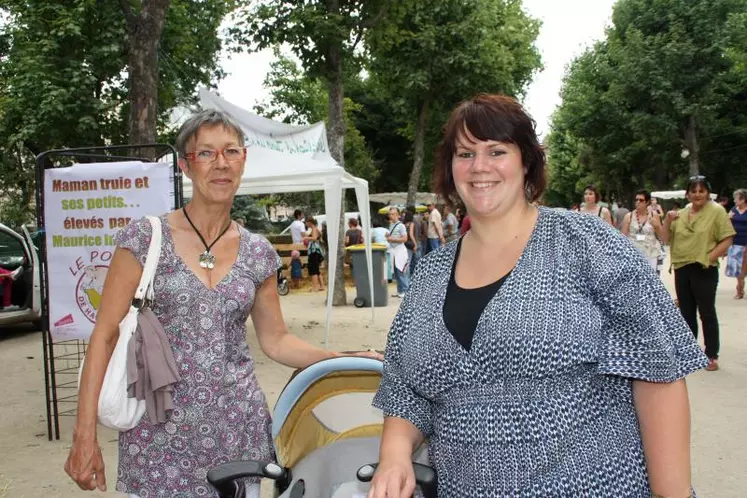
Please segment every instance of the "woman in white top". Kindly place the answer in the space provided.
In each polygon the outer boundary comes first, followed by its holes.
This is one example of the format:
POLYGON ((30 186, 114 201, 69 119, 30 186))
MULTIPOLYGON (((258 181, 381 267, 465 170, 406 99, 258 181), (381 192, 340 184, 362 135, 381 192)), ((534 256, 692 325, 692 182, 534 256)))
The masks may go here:
POLYGON ((641 190, 636 193, 635 202, 635 209, 624 217, 622 227, 622 233, 628 237, 631 241, 642 253, 654 270, 657 268, 657 260, 660 254, 661 248, 660 240, 661 221, 651 205, 651 197, 649 192, 645 190, 641 190))
POLYGON ((599 205, 601 198, 599 190, 594 185, 588 185, 584 191, 584 203, 580 210, 581 213, 591 214, 599 217, 611 225, 614 226, 609 209, 599 205))

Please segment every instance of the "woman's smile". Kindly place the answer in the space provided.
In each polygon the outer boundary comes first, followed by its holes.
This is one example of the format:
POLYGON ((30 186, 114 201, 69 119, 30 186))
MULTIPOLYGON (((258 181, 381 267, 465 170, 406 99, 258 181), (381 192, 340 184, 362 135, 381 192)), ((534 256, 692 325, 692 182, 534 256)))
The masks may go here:
POLYGON ((486 190, 497 185, 500 182, 494 181, 490 182, 469 182, 470 187, 477 190, 486 190))

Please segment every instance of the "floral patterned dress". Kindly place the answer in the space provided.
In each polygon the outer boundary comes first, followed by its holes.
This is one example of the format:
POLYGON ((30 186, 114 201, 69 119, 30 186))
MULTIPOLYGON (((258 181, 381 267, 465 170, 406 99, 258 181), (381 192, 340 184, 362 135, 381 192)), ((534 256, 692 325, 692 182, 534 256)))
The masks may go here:
MULTIPOLYGON (((120 433, 117 491, 148 498, 156 497, 189 498, 217 495, 205 479, 209 469, 227 461, 245 459, 274 459, 271 435, 271 419, 266 399, 256 379, 252 354, 246 341, 246 321, 252 308, 256 292, 265 279, 275 274, 279 264, 277 253, 265 238, 242 229, 237 259, 228 274, 212 289, 208 289, 176 253, 168 221, 165 215, 161 217, 163 229, 162 249, 156 272, 154 312, 161 322, 169 338, 181 379, 176 385, 173 410, 167 423, 154 425, 145 416, 133 430, 120 433)), ((116 244, 130 251, 144 264, 151 236, 151 224, 144 218, 131 223, 116 235, 116 244)))

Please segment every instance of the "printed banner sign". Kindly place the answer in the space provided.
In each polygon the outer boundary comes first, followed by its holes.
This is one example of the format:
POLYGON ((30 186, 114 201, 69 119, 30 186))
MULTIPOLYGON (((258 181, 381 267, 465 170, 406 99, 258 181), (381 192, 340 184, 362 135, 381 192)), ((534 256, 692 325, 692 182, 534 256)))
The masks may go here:
POLYGON ((70 167, 45 170, 44 201, 49 307, 49 325, 53 340, 88 339, 93 329, 107 271, 115 248, 114 235, 131 221, 146 215, 159 215, 172 210, 174 206, 174 183, 173 166, 169 163, 119 162, 110 163, 77 164, 70 167))
POLYGON ((204 88, 199 90, 199 94, 201 106, 206 109, 215 109, 229 113, 237 122, 245 133, 245 146, 250 147, 259 147, 296 155, 302 155, 314 157, 321 153, 324 157, 330 155, 327 142, 326 127, 323 122, 305 126, 299 126, 276 122, 247 111, 225 100, 204 88))

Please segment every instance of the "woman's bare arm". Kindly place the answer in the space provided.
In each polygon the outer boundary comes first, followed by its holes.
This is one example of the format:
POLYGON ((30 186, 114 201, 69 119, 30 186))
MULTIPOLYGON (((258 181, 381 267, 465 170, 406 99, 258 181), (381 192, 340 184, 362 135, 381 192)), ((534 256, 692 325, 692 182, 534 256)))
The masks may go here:
POLYGON ((306 342, 289 332, 283 319, 276 284, 276 277, 273 275, 264 281, 256 293, 251 315, 261 349, 270 358, 284 365, 295 368, 302 368, 321 360, 338 356, 338 354, 312 345, 306 342))
POLYGON ((368 498, 410 498, 415 488, 415 481, 412 463, 412 455, 415 450, 424 440, 424 436, 416 426, 407 420, 396 417, 385 417, 384 422, 384 427, 380 447, 378 467, 372 483, 368 498))
POLYGON ((142 273, 141 265, 130 251, 116 248, 106 278, 95 325, 87 348, 86 357, 80 383, 77 415, 73 433, 73 443, 64 469, 82 489, 89 490, 95 489, 106 490, 106 483, 104 466, 97 440, 97 419, 98 401, 106 370, 113 351, 119 337, 119 324, 128 312, 142 273))
POLYGON ((608 222, 610 225, 614 227, 614 222, 612 221, 611 212, 608 208, 603 208, 602 212, 602 216, 604 220, 608 222))
POLYGON ((631 219, 631 213, 627 213, 624 217, 621 229, 622 234, 626 236, 628 236, 629 235, 631 219))
POLYGON ((729 248, 732 244, 734 237, 732 236, 724 239, 712 250, 709 256, 710 263, 715 263, 722 256, 726 254, 729 248))
POLYGON ((98 397, 109 360, 119 337, 119 324, 128 312, 142 273, 142 268, 138 260, 130 251, 116 248, 106 278, 95 325, 87 347, 86 358, 81 378, 76 426, 76 430, 96 429, 98 397))
POLYGON ((691 485, 690 438, 690 410, 687 390, 684 378, 671 383, 652 383, 638 380, 633 382, 634 405, 637 413, 646 461, 651 491, 658 495, 674 498, 685 498, 690 496, 691 485))

